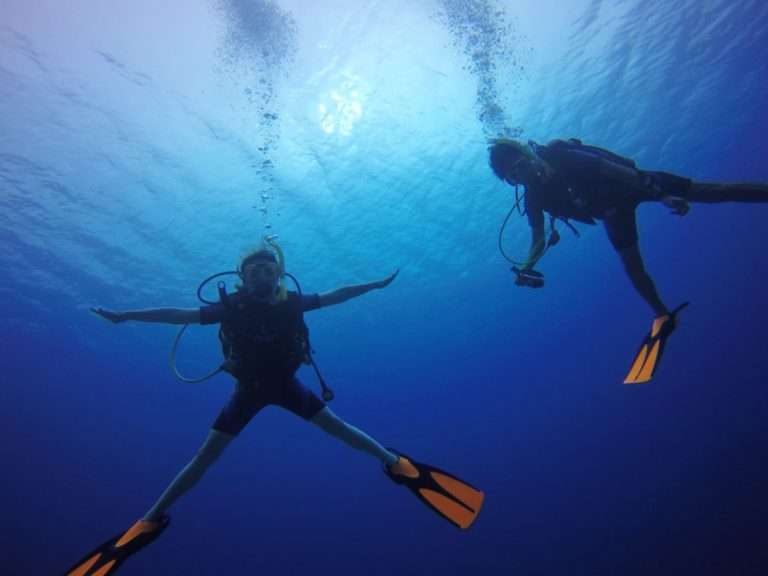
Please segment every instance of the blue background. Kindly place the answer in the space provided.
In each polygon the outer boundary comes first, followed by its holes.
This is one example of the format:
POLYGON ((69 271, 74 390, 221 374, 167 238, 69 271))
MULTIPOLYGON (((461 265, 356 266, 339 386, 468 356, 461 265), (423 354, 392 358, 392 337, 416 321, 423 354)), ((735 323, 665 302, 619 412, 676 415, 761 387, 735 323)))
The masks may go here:
MULTIPOLYGON (((486 491, 486 507, 470 532, 458 532, 384 477, 377 464, 277 408, 264 410, 198 486, 172 509, 173 524, 158 542, 126 563, 127 574, 764 574, 768 561, 765 539, 767 431, 764 228, 768 208, 760 205, 697 205, 681 220, 657 205, 641 206, 638 218, 645 261, 668 305, 690 299, 654 382, 633 388, 620 384, 652 314, 632 289, 601 228, 582 227, 580 240, 562 228, 563 241, 540 263, 548 284, 542 291, 519 290, 495 246, 499 226, 513 199, 487 167, 486 138, 502 134, 540 141, 575 136, 636 159, 641 167, 674 171, 701 180, 768 181, 765 107, 768 100, 768 5, 761 1, 611 0, 512 2, 469 1, 187 2, 10 2, 0 8, 0 389, 0 571, 5 574, 57 574, 92 546, 140 517, 199 446, 232 387, 224 375, 197 387, 175 381, 166 363, 174 326, 103 323, 87 307, 195 306, 196 283, 212 272, 228 269, 266 233, 278 233, 289 267, 309 293, 381 278, 400 267, 401 274, 389 288, 308 316, 317 360, 337 395, 333 410, 383 442, 463 476, 486 491)), ((220 361, 215 328, 197 327, 182 341, 180 368, 198 374, 220 361)), ((529 234, 523 219, 514 219, 506 235, 509 250, 523 255, 529 234)))

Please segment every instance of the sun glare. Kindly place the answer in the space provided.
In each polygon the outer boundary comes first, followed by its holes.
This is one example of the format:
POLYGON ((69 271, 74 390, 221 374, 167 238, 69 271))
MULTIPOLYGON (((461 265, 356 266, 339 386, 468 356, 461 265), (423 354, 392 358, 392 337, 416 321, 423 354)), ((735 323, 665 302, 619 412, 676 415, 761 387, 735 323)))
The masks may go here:
POLYGON ((337 134, 341 136, 350 136, 355 126, 363 118, 364 91, 361 87, 362 82, 357 76, 349 76, 342 81, 340 85, 323 95, 317 107, 320 128, 327 134, 337 134))

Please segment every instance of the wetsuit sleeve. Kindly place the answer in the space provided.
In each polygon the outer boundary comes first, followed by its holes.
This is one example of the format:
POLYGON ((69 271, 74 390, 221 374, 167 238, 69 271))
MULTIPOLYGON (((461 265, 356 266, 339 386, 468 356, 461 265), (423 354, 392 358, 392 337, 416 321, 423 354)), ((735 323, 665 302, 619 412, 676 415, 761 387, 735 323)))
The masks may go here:
POLYGON ((317 309, 321 307, 320 297, 318 293, 313 293, 315 294, 303 295, 301 297, 301 309, 305 312, 317 309))
POLYGON ((604 225, 610 241, 616 251, 620 252, 627 248, 637 245, 638 239, 635 210, 633 206, 625 206, 614 210, 605 215, 604 220, 604 225))
POLYGON ((221 303, 214 304, 200 307, 200 324, 204 325, 220 323, 226 318, 228 309, 221 303))

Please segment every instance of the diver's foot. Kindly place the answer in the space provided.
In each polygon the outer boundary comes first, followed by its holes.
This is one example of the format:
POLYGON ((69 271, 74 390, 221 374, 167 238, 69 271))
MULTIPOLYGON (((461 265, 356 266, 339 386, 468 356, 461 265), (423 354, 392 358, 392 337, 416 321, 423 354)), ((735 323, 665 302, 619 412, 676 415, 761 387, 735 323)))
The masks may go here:
POLYGON ((157 520, 149 520, 145 518, 142 518, 135 522, 123 535, 119 542, 127 542, 133 540, 138 537, 147 534, 151 534, 156 532, 165 528, 169 520, 168 516, 162 514, 157 520))
POLYGON ((398 456, 398 460, 394 463, 386 467, 390 475, 396 476, 400 476, 414 479, 419 477, 419 471, 408 459, 402 456, 398 456))

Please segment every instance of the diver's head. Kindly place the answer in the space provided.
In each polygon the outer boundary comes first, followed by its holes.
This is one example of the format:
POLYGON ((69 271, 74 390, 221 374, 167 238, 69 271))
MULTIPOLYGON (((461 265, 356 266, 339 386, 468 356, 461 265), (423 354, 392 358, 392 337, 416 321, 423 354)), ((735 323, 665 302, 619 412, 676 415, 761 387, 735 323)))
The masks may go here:
POLYGON ((259 248, 245 256, 241 261, 238 271, 243 281, 242 287, 249 295, 265 300, 275 295, 278 289, 281 275, 278 259, 274 252, 266 248, 259 248))
POLYGON ((545 176, 547 172, 545 163, 537 156, 530 146, 517 141, 504 138, 493 139, 489 148, 489 164, 497 177, 514 186, 521 185, 527 186, 540 180, 545 176))

